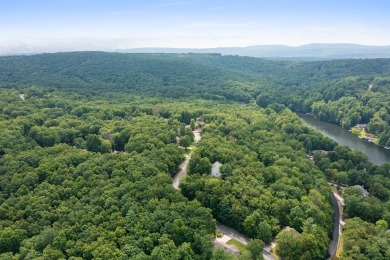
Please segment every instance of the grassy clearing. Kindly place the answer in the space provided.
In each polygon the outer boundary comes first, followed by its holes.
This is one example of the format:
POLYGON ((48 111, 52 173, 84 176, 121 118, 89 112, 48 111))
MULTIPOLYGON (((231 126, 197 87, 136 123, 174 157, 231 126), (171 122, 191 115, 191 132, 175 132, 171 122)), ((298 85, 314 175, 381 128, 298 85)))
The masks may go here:
POLYGON ((242 252, 247 250, 246 246, 240 242, 234 239, 232 239, 228 241, 227 244, 230 245, 234 245, 242 252))
MULTIPOLYGON (((363 129, 364 130, 359 130, 355 127, 352 128, 352 133, 355 135, 359 136, 363 138, 366 137, 367 132, 363 129)), ((379 143, 379 138, 378 138, 375 136, 373 136, 373 138, 374 144, 378 145, 379 143)))
POLYGON ((364 137, 366 134, 365 130, 359 130, 355 127, 352 128, 352 133, 356 135, 364 137))

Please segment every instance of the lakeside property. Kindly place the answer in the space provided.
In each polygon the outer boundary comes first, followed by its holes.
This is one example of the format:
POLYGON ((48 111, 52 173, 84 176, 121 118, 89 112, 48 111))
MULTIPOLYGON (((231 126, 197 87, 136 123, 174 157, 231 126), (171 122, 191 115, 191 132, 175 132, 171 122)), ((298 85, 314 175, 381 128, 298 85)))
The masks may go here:
POLYGON ((379 138, 375 135, 366 131, 367 124, 358 124, 354 127, 352 127, 350 131, 355 135, 356 135, 361 139, 366 139, 368 142, 373 143, 376 145, 386 147, 384 148, 388 149, 387 146, 380 145, 379 142, 379 138))
POLYGON ((337 142, 341 145, 345 145, 353 149, 361 151, 367 155, 371 162, 377 165, 380 165, 386 162, 390 162, 390 154, 388 149, 384 149, 380 146, 374 143, 359 139, 357 134, 353 134, 351 129, 350 131, 345 129, 338 125, 316 119, 313 116, 301 113, 297 113, 301 120, 307 124, 315 129, 320 131, 327 136, 337 142))

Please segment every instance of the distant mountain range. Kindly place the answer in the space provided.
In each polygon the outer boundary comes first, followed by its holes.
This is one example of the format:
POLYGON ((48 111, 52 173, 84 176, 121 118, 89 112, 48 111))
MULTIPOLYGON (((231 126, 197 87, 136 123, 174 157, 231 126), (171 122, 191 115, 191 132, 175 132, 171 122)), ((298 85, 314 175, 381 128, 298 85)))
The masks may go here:
POLYGON ((330 44, 314 43, 293 47, 295 46, 279 45, 263 45, 243 47, 233 47, 211 48, 200 49, 180 48, 139 48, 120 50, 117 52, 138 53, 219 53, 223 55, 234 55, 266 58, 275 59, 309 60, 341 59, 356 58, 390 58, 390 45, 386 46, 375 46, 352 44, 330 44))

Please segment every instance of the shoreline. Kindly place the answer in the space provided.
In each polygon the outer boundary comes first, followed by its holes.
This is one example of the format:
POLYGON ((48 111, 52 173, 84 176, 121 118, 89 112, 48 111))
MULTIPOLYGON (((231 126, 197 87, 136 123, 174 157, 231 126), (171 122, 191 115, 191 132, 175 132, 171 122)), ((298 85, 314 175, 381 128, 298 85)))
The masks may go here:
MULTIPOLYGON (((379 144, 379 140, 377 136, 371 133, 367 133, 365 130, 365 128, 366 124, 363 128, 361 124, 357 124, 356 126, 350 128, 349 131, 350 132, 354 135, 355 135, 360 139, 364 139, 373 144, 379 147, 383 147, 385 149, 389 150, 390 148, 390 146, 382 145, 379 144)), ((306 112, 305 115, 310 116, 321 121, 329 123, 333 123, 323 120, 320 119, 311 112, 306 112)), ((341 127, 341 125, 337 124, 335 125, 337 125, 341 127)))

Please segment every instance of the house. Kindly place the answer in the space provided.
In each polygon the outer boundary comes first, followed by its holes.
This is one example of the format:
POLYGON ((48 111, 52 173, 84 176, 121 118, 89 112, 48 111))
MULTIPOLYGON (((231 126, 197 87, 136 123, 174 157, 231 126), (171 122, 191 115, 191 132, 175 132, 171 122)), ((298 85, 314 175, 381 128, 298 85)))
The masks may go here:
POLYGON ((364 130, 367 126, 367 124, 358 124, 357 123, 356 128, 360 131, 364 130))
POLYGON ((356 187, 360 189, 361 189, 363 196, 368 196, 369 194, 369 192, 363 187, 365 186, 359 185, 355 185, 352 187, 356 187))
POLYGON ((212 176, 217 177, 221 177, 221 175, 220 168, 222 164, 218 161, 217 161, 212 165, 211 174, 212 176))

